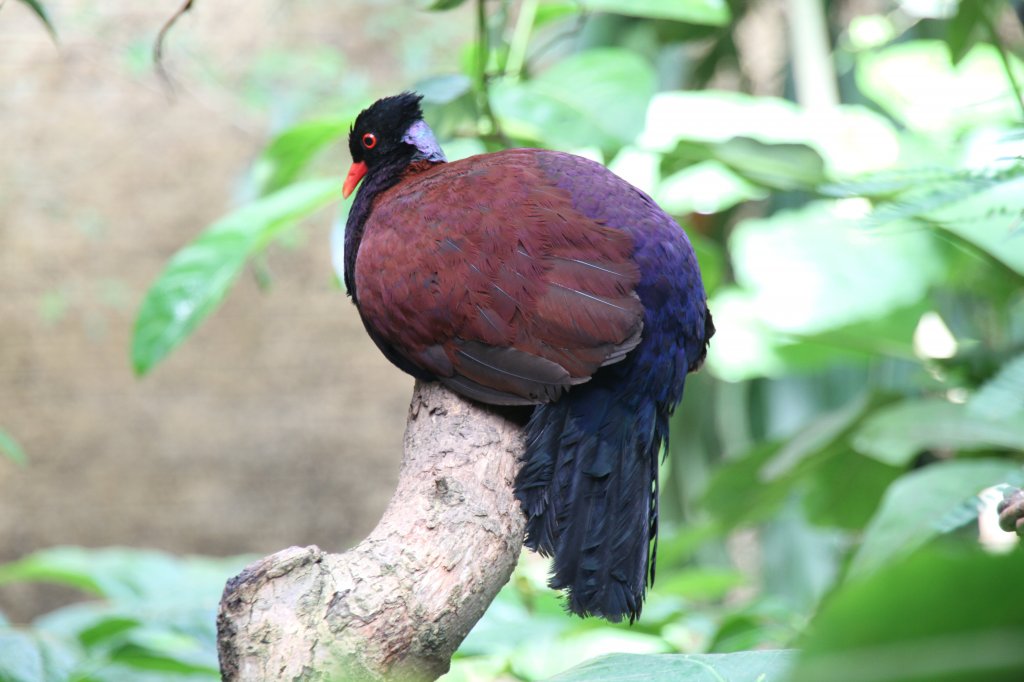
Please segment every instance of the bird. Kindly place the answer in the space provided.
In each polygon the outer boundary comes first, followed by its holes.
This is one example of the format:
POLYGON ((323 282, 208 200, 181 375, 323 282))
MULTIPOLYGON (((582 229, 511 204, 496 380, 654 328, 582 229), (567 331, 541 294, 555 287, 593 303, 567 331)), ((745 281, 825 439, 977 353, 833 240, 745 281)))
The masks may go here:
POLYGON ((640 616, 648 586, 654 581, 658 526, 658 466, 669 437, 669 418, 682 398, 686 375, 702 366, 714 328, 696 256, 685 231, 647 195, 593 160, 548 149, 508 149, 449 162, 423 115, 418 93, 405 92, 378 100, 355 117, 348 139, 352 162, 341 192, 346 199, 359 187, 348 214, 344 237, 343 280, 369 336, 392 364, 419 380, 437 381, 465 397, 484 404, 533 406, 524 428, 525 452, 514 484, 516 498, 526 516, 525 546, 552 559, 549 587, 563 591, 569 613, 632 623, 640 616))

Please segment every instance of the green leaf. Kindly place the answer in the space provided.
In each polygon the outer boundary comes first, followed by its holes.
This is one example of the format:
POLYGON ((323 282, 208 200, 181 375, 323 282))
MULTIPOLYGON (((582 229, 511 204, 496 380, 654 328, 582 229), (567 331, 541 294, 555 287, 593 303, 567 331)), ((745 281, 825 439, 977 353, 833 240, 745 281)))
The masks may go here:
POLYGON ((58 642, 47 637, 0 626, 0 682, 68 682, 74 667, 74 660, 70 652, 58 642))
POLYGON ((92 624, 78 632, 78 638, 82 645, 88 649, 124 634, 140 626, 142 622, 135 618, 116 614, 109 616, 101 617, 92 624))
POLYGON ((4 430, 0 428, 0 454, 5 456, 17 464, 21 465, 25 465, 27 461, 26 455, 17 441, 8 433, 4 430))
POLYGON ((803 499, 806 517, 815 525, 856 530, 863 529, 877 510, 889 486, 903 473, 903 469, 885 464, 871 458, 847 450, 824 461, 808 479, 808 488, 803 499))
POLYGON ((741 177, 759 186, 783 190, 811 189, 822 183, 825 178, 824 161, 816 150, 805 144, 789 143, 765 143, 748 137, 734 137, 719 143, 707 143, 681 142, 676 149, 665 157, 662 165, 670 169, 697 161, 714 160, 725 166, 741 177))
MULTIPOLYGON (((866 234, 857 221, 843 215, 839 205, 826 202, 814 202, 797 211, 782 211, 769 218, 743 221, 735 227, 729 240, 737 282, 753 294, 750 303, 752 311, 766 327, 792 334, 809 335, 880 317, 897 309, 918 303, 935 283, 944 278, 943 263, 933 236, 922 231, 876 234, 866 234)), ((723 337, 729 334, 727 326, 722 324, 723 337)))
POLYGON ((1004 364, 996 375, 980 387, 968 402, 968 412, 980 417, 999 420, 1015 417, 1020 418, 1024 412, 1024 353, 1004 364))
POLYGON ((79 589, 117 601, 134 602, 147 599, 151 604, 163 600, 180 601, 182 593, 216 603, 226 579, 242 567, 245 559, 235 558, 213 560, 177 558, 161 552, 123 549, 88 549, 77 547, 58 547, 37 552, 16 561, 0 566, 0 584, 35 582, 56 583, 79 589))
POLYGON ((773 457, 780 447, 777 443, 761 443, 740 458, 724 465, 717 470, 709 483, 702 502, 705 509, 726 528, 743 524, 759 522, 767 518, 779 508, 792 490, 793 480, 789 477, 770 482, 763 481, 759 473, 764 464, 773 457))
POLYGON ((724 164, 716 160, 706 160, 686 167, 664 178, 660 183, 654 193, 656 201, 667 212, 674 215, 682 215, 691 213, 710 214, 720 213, 744 201, 763 199, 769 195, 766 191, 746 180, 724 164))
POLYGON ((316 153, 339 138, 346 135, 354 119, 353 115, 310 120, 298 124, 277 135, 266 148, 254 166, 252 176, 258 195, 262 196, 270 194, 293 182, 307 166, 316 153))
POLYGON ((43 4, 37 0, 21 0, 42 22, 54 41, 57 41, 57 33, 55 27, 49 17, 43 4))
POLYGON ((695 231, 689 231, 688 236, 692 245, 699 264, 702 280, 706 291, 709 296, 716 290, 724 278, 725 264, 725 256, 722 249, 717 243, 695 231))
MULTIPOLYGON (((993 45, 976 44, 955 67, 951 63, 948 47, 942 41, 912 40, 882 50, 865 52, 860 55, 856 74, 859 90, 911 129, 944 138, 988 124, 1009 124, 1019 122, 1019 109, 1014 101, 999 52, 993 45)), ((1024 72, 1020 60, 1010 53, 1008 58, 1019 82, 1024 72)), ((981 0, 964 0, 973 4, 981 0)))
POLYGON ((466 0, 421 0, 420 5, 422 9, 430 11, 443 11, 456 8, 463 4, 466 0))
POLYGON ((595 146, 604 149, 615 149, 631 142, 643 128, 648 101, 655 92, 656 76, 649 63, 632 51, 620 48, 601 48, 574 54, 526 83, 496 82, 492 90, 493 105, 508 134, 544 142, 548 146, 560 149, 576 149, 595 146))
MULTIPOLYGON (((828 175, 847 176, 890 168, 900 155, 900 138, 894 126, 881 115, 859 106, 843 106, 827 110, 809 111, 782 99, 711 90, 698 92, 660 92, 652 99, 647 114, 645 128, 637 143, 645 149, 670 153, 682 143, 691 143, 697 151, 710 145, 722 145, 735 138, 747 138, 771 149, 762 149, 745 142, 726 151, 732 159, 752 155, 758 163, 769 163, 762 155, 781 151, 786 166, 799 165, 804 159, 816 163, 800 146, 809 147, 823 159, 828 175)), ((665 169, 671 173, 678 167, 665 169)))
POLYGON ((952 518, 961 519, 964 505, 972 505, 977 510, 977 494, 984 489, 1002 483, 1018 485, 1024 480, 1024 471, 1019 463, 993 459, 973 460, 954 460, 936 463, 906 474, 895 481, 886 492, 879 509, 866 528, 862 544, 851 562, 849 573, 851 579, 866 575, 922 546, 930 540, 960 524, 951 522, 952 518))
POLYGON ((987 415, 979 415, 968 409, 966 405, 953 403, 940 399, 905 400, 880 410, 869 418, 856 433, 852 442, 858 451, 892 465, 904 465, 921 452, 932 449, 957 450, 982 450, 995 447, 1024 451, 1024 419, 1014 418, 997 419, 987 415))
POLYGON ((143 376, 188 336, 218 305, 250 256, 257 252, 286 227, 324 205, 340 198, 341 182, 337 179, 317 179, 294 184, 240 208, 216 222, 194 241, 174 255, 163 272, 146 294, 135 324, 132 348, 132 359, 136 373, 143 376))
POLYGON ((760 470, 760 477, 766 481, 772 481, 792 472, 797 466, 830 446, 849 432, 864 416, 870 405, 867 395, 862 395, 836 410, 821 415, 797 433, 778 449, 760 470))
POLYGON ((975 43, 976 34, 984 24, 984 16, 986 0, 960 0, 957 13, 947 24, 946 40, 953 66, 958 65, 975 43))
POLYGON ((693 600, 714 600, 723 598, 732 590, 743 585, 747 582, 744 576, 736 570, 706 567, 677 570, 671 573, 665 578, 658 581, 653 590, 658 594, 679 596, 693 600))
POLYGON ((977 549, 964 552, 937 547, 918 553, 907 561, 880 570, 865 580, 847 583, 825 603, 804 640, 790 682, 1015 682, 1024 678, 1024 622, 1019 611, 1024 599, 1024 554, 991 555, 977 549))
POLYGON ((731 14, 726 0, 580 0, 580 4, 588 11, 615 13, 621 15, 655 19, 664 19, 696 24, 715 26, 725 26, 731 21, 731 14))
POLYGON ((795 661, 795 652, 786 650, 741 652, 728 654, 704 654, 698 655, 664 654, 648 655, 614 654, 599 657, 549 679, 548 682, 657 682, 670 680, 674 682, 781 682, 787 679, 787 674, 795 661))

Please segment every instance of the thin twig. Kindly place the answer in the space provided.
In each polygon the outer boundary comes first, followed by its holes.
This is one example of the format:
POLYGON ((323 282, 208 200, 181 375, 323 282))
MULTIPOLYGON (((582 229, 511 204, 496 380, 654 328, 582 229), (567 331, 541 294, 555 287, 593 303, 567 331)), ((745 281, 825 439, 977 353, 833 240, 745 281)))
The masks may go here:
POLYGON ((153 57, 154 65, 159 76, 164 83, 169 94, 173 97, 175 90, 170 76, 164 67, 163 58, 163 45, 166 34, 170 30, 180 17, 186 13, 192 8, 194 0, 186 0, 183 4, 164 24, 160 30, 155 40, 153 47, 153 57))
POLYGON ((1013 91, 1018 108, 1021 110, 1022 118, 1024 118, 1024 96, 1021 89, 1013 73, 1013 68, 994 22, 985 9, 983 7, 980 14, 993 43, 998 52, 1008 80, 1013 91))

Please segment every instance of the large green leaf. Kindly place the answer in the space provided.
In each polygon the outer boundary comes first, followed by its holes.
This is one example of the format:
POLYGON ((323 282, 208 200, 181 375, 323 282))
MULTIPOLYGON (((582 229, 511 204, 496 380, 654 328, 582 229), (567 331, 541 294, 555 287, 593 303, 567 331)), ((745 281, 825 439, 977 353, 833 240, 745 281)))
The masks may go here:
POLYGON ((38 0, 21 0, 39 19, 44 25, 51 36, 55 41, 57 38, 57 33, 55 27, 48 14, 43 3, 38 0))
MULTIPOLYGON (((817 201, 799 210, 779 212, 769 218, 743 221, 733 231, 730 242, 737 282, 752 294, 752 311, 764 325, 782 332, 809 335, 880 317, 894 310, 918 303, 943 276, 942 262, 933 236, 921 231, 867 235, 856 220, 843 215, 841 205, 817 201)), ((728 328, 722 325, 723 334, 728 334, 728 328)))
POLYGON ((613 654, 594 659, 552 678, 547 682, 657 682, 670 680, 674 682, 782 682, 795 661, 795 652, 786 650, 768 650, 720 654, 686 655, 678 654, 645 655, 613 654))
POLYGON ((65 646, 44 636, 22 631, 4 626, 0 626, 0 682, 67 682, 74 667, 74 659, 71 653, 65 646))
POLYGON ((981 417, 1000 420, 1012 417, 1021 418, 1024 414, 1024 353, 1005 364, 995 376, 981 386, 968 403, 968 411, 981 417))
POLYGON ((979 492, 988 487, 1004 483, 1019 485, 1024 478, 1024 471, 1020 464, 1004 460, 981 459, 977 460, 955 460, 937 463, 909 473, 896 480, 885 493, 881 506, 866 528, 862 544, 850 564, 849 577, 855 578, 874 571, 922 546, 934 537, 962 524, 964 507, 977 508, 979 492))
POLYGON ((242 567, 244 558, 218 559, 181 559, 161 552, 124 549, 88 549, 77 547, 58 547, 37 552, 13 562, 0 565, 0 584, 31 582, 45 582, 61 584, 90 592, 113 600, 125 602, 164 600, 180 600, 180 592, 198 598, 216 601, 225 580, 242 567))
POLYGON ((686 167, 662 179, 654 193, 654 198, 663 209, 673 215, 683 215, 691 213, 712 214, 722 212, 744 201, 767 198, 767 192, 748 181, 722 163, 716 160, 706 160, 686 167))
POLYGON ((900 140, 894 126, 882 116, 863 107, 844 106, 829 110, 809 111, 783 99, 751 96, 732 92, 703 91, 699 92, 661 92, 651 100, 644 131, 638 140, 643 148, 669 153, 682 143, 721 145, 735 138, 747 138, 770 148, 754 150, 749 142, 729 153, 757 159, 767 167, 766 154, 779 153, 779 163, 790 169, 809 156, 798 146, 776 146, 781 145, 802 145, 810 147, 824 160, 827 172, 838 177, 887 169, 899 159, 900 140))
POLYGON ((866 580, 847 583, 827 600, 801 645, 791 682, 1017 682, 1024 679, 1024 621, 1020 610, 1024 600, 1024 555, 1020 552, 999 556, 978 551, 952 551, 947 547, 921 552, 906 561, 883 569, 866 580))
POLYGON ((749 137, 735 137, 718 143, 707 143, 681 142, 673 152, 666 155, 662 165, 668 171, 697 162, 712 160, 719 162, 743 178, 760 186, 783 190, 812 189, 825 181, 824 161, 815 149, 805 144, 789 143, 765 143, 749 137))
POLYGON ((309 163, 316 153, 339 138, 345 136, 353 122, 355 116, 338 116, 304 121, 284 131, 275 137, 260 156, 252 171, 253 181, 259 196, 270 194, 293 182, 309 163))
POLYGON ((615 149, 631 142, 642 129, 648 102, 655 91, 656 79, 652 67, 633 51, 620 48, 601 48, 578 53, 560 62, 531 80, 524 82, 500 81, 494 84, 492 95, 494 107, 509 134, 540 141, 553 148, 568 149, 595 147, 615 149))
POLYGON ((665 19, 697 24, 716 26, 726 26, 732 17, 726 0, 579 0, 584 10, 606 12, 644 18, 665 19))
POLYGON ((946 205, 923 215, 930 221, 981 249, 1024 278, 1024 231, 1021 227, 1024 216, 1024 172, 1024 166, 1017 166, 1015 175, 986 189, 976 192, 964 200, 946 205))
POLYGON ((132 348, 134 370, 141 375, 146 373, 187 337, 220 302, 250 256, 261 249, 287 226, 330 202, 340 198, 341 182, 336 179, 316 179, 294 184, 242 207, 213 224, 193 242, 174 255, 163 272, 146 294, 135 324, 132 348))
POLYGON ((952 403, 942 399, 905 400, 880 410, 864 423, 853 438, 853 445, 859 451, 883 462, 895 465, 906 464, 918 454, 928 449, 962 450, 981 450, 991 448, 1003 448, 1024 451, 1024 418, 1017 417, 997 418, 976 413, 963 404, 952 403))
MULTIPOLYGON (((912 129, 943 137, 947 137, 983 124, 1000 124, 1018 122, 1020 109, 1015 103, 998 50, 994 46, 981 44, 974 46, 956 67, 952 66, 947 45, 940 41, 915 40, 901 43, 880 51, 865 52, 859 57, 857 73, 858 86, 862 92, 912 129)), ((1018 80, 1024 75, 1024 67, 1011 53, 1008 57, 1018 80)), ((982 0, 968 0, 975 4, 982 0)))
POLYGON ((18 442, 8 433, 4 430, 0 428, 0 455, 5 456, 16 463, 22 465, 26 463, 27 459, 23 450, 18 442))

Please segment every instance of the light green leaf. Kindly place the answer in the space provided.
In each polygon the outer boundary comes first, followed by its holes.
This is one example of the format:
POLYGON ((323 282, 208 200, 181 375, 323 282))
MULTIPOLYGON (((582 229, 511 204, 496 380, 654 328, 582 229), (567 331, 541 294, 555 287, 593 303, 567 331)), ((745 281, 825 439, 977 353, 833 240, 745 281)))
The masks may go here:
POLYGON ((744 179, 725 165, 715 160, 706 160, 687 167, 663 179, 656 189, 654 198, 665 211, 674 215, 682 215, 691 213, 712 214, 722 212, 744 201, 762 199, 767 196, 767 192, 744 179))
POLYGON ((832 109, 809 111, 783 99, 751 96, 738 93, 708 90, 699 92, 661 92, 651 100, 644 130, 638 139, 640 145, 648 149, 669 153, 682 142, 710 144, 722 144, 734 138, 748 138, 764 145, 810 145, 824 160, 827 172, 838 177, 883 170, 890 167, 899 159, 901 147, 899 135, 892 124, 882 116, 863 107, 843 106, 832 109))
POLYGON ((49 17, 44 5, 38 0, 21 0, 42 22, 55 42, 57 39, 57 33, 55 27, 49 17))
POLYGON ((21 465, 25 465, 27 461, 26 455, 18 442, 8 433, 4 430, 0 428, 0 455, 5 456, 17 464, 21 465))
POLYGON ((158 279, 147 292, 135 324, 132 349, 132 359, 136 373, 142 375, 149 371, 194 330, 205 317, 216 308, 250 256, 257 252, 286 227, 330 202, 340 198, 341 181, 337 179, 317 179, 294 184, 240 208, 213 224, 193 242, 174 255, 158 279))
MULTIPOLYGON (((998 50, 994 46, 983 44, 975 45, 956 67, 952 66, 947 45, 940 41, 912 40, 882 50, 862 53, 858 60, 857 81, 862 92, 912 129, 937 136, 951 137, 962 131, 986 124, 1014 123, 1019 119, 1019 108, 1015 103, 998 50)), ((1009 58, 1018 81, 1024 74, 1024 68, 1019 60, 1010 53, 1009 58)))
POLYGON ((966 405, 953 403, 940 399, 907 400, 880 410, 867 419, 854 436, 852 443, 857 450, 888 464, 903 465, 925 450, 933 449, 956 450, 982 450, 988 448, 1003 448, 1024 451, 1024 417, 1011 417, 1000 419, 974 413, 966 405))
POLYGON ((585 10, 612 13, 643 18, 664 19, 696 24, 716 26, 726 26, 732 17, 726 0, 581 0, 580 3, 585 10))
POLYGON ((862 544, 852 560, 849 571, 850 579, 864 576, 926 544, 929 540, 958 526, 949 521, 953 517, 962 520, 962 510, 965 504, 978 505, 977 495, 985 488, 1002 483, 1018 485, 1024 480, 1024 470, 1019 463, 994 459, 973 460, 954 460, 936 463, 906 474, 895 481, 886 492, 879 509, 866 528, 862 544))
POLYGON ((597 146, 606 149, 618 148, 632 141, 642 129, 648 102, 655 91, 656 79, 651 65, 634 52, 620 48, 600 48, 579 53, 559 62, 530 81, 519 83, 500 81, 494 84, 492 91, 493 104, 507 133, 544 142, 548 146, 560 149, 574 149, 597 146))
POLYGON ((42 582, 61 584, 121 602, 149 601, 151 606, 160 601, 180 601, 182 593, 215 604, 225 581, 242 567, 245 559, 237 558, 218 559, 178 558, 161 552, 123 549, 88 549, 77 547, 58 547, 37 552, 13 562, 0 565, 0 584, 42 582))
POLYGON ((982 418, 999 419, 1024 416, 1024 353, 1006 363, 995 376, 981 386, 968 402, 968 412, 982 418))
POLYGON ((0 682, 66 682, 70 679, 75 660, 65 646, 47 637, 0 626, 0 682))
POLYGON ((962 201, 946 205, 928 213, 924 217, 961 238, 975 245, 1019 274, 1024 276, 1024 179, 1019 172, 1023 167, 1018 167, 1018 176, 977 192, 962 201))
POLYGON ((841 408, 822 415, 798 432, 779 448, 760 470, 762 480, 771 481, 791 472, 795 467, 832 444, 855 425, 863 416, 869 406, 868 395, 862 395, 841 408))
POLYGON ((644 655, 612 654, 594 659, 552 678, 547 682, 658 682, 662 681, 685 682, 783 682, 795 661, 795 652, 787 650, 769 650, 719 654, 688 655, 678 654, 644 655))
POLYGON ((282 132, 272 140, 255 164, 252 173, 253 181, 258 195, 262 196, 270 194, 294 181, 318 151, 340 138, 346 136, 355 116, 338 116, 311 120, 300 123, 282 132))
POLYGON ((816 201, 797 211, 782 211, 769 218, 743 221, 733 231, 730 242, 737 282, 751 293, 753 311, 765 326, 785 333, 808 335, 883 316, 893 310, 915 304, 925 296, 932 284, 941 280, 945 272, 932 235, 922 231, 879 234, 864 232, 857 220, 844 216, 841 205, 816 201))
POLYGON ((905 562, 880 570, 866 579, 846 584, 827 600, 800 645, 801 651, 789 682, 1010 682, 1024 679, 1024 621, 1019 612, 1024 599, 1024 554, 1017 552, 997 557, 977 549, 956 551, 939 547, 920 552, 905 562))
POLYGON ((736 570, 705 567, 684 569, 671 572, 665 579, 659 579, 652 591, 658 594, 678 596, 693 600, 712 600, 724 598, 728 592, 748 582, 744 576, 736 570))
POLYGON ((420 0, 420 4, 421 8, 430 11, 443 11, 456 8, 463 4, 466 0, 420 0))

